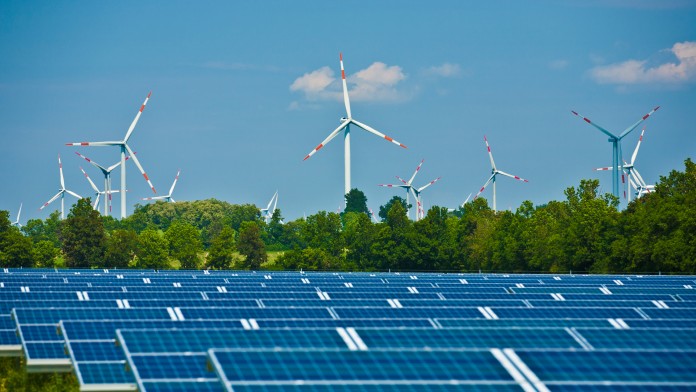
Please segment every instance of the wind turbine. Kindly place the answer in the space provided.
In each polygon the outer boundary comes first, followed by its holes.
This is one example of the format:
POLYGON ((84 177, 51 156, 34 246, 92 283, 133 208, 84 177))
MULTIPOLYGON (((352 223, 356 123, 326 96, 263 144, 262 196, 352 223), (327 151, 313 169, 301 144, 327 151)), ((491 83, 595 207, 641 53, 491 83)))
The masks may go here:
POLYGON ((374 223, 379 223, 379 221, 374 213, 372 209, 369 209, 370 215, 374 223))
POLYGON ((60 176, 60 180, 61 186, 58 193, 54 196, 47 202, 39 208, 39 211, 43 209, 58 198, 60 197, 61 201, 61 219, 64 219, 64 197, 65 193, 68 193, 76 198, 81 199, 82 197, 72 191, 65 188, 65 186, 62 167, 62 163, 59 154, 58 159, 60 176))
POLYGON ((10 224, 19 228, 23 227, 22 226, 20 222, 20 217, 23 204, 22 202, 20 205, 20 207, 17 216, 17 218, 15 222, 12 222, 12 224, 10 224))
POLYGON ((505 172, 498 170, 495 164, 492 154, 491 149, 487 140, 486 136, 484 136, 484 140, 486 145, 490 161, 492 168, 492 174, 481 188, 474 198, 475 201, 478 197, 491 182, 493 183, 493 208, 494 212, 497 212, 496 199, 496 176, 499 174, 524 182, 528 182, 528 180, 519 177, 515 175, 509 174, 505 172))
POLYGON ((144 198, 141 200, 148 200, 146 201, 155 200, 165 200, 166 202, 170 202, 175 203, 175 201, 172 197, 173 192, 176 184, 178 180, 180 173, 180 169, 179 169, 171 187, 168 194, 167 195, 159 196, 144 198))
MULTIPOLYGON (((378 186, 391 188, 396 187, 405 189, 406 193, 406 205, 409 206, 410 191, 412 188, 412 183, 419 171, 424 162, 423 158, 417 167, 414 172, 411 178, 407 182, 402 179, 398 176, 395 177, 400 180, 404 184, 378 184, 378 186)), ((410 207, 407 212, 407 216, 410 216, 410 207)))
MULTIPOLYGON (((105 196, 105 207, 108 203, 108 199, 106 197, 107 193, 116 193, 120 192, 118 190, 107 192, 107 190, 101 191, 99 190, 91 179, 82 167, 80 167, 80 169, 89 182, 91 186, 95 192, 95 200, 93 204, 93 208, 98 211, 99 204, 100 200, 100 197, 103 193, 105 196)), ((105 215, 106 217, 106 212, 105 215)))
MULTIPOLYGON (((635 167, 635 161, 644 136, 645 128, 643 128, 630 162, 624 162, 622 166, 618 167, 627 174, 628 180, 628 192, 624 191, 624 198, 627 198, 627 201, 630 202, 631 186, 636 189, 648 186, 642 178, 640 174, 635 167)), ((595 169, 597 171, 613 171, 613 167, 604 167, 595 169)), ((642 195, 639 191, 639 196, 642 195)))
POLYGON ((153 191, 156 195, 156 191, 152 183, 135 155, 127 143, 152 93, 150 92, 141 106, 129 128, 123 140, 119 141, 88 142, 66 143, 67 146, 94 146, 98 147, 109 146, 116 146, 120 148, 121 162, 121 186, 120 190, 121 196, 121 218, 125 218, 127 213, 126 200, 126 168, 125 164, 126 158, 126 151, 132 157, 134 162, 153 191))
MULTIPOLYGON (((118 191, 112 191, 111 180, 111 172, 116 168, 121 165, 120 161, 113 165, 107 168, 105 168, 96 162, 78 152, 74 153, 91 164, 101 170, 104 176, 104 191, 98 194, 105 194, 104 213, 105 216, 109 216, 112 208, 112 193, 118 193, 118 191)), ((127 161, 131 156, 126 156, 127 161)), ((99 204, 98 202, 95 202, 95 206, 99 204)), ((97 194, 97 199, 99 196, 97 194)))
POLYGON ((657 106, 651 111, 635 123, 627 128, 617 136, 604 128, 592 122, 592 121, 575 111, 570 111, 575 115, 582 118, 586 122, 596 128, 609 137, 608 141, 612 144, 612 193, 619 199, 619 163, 623 161, 621 146, 621 140, 661 107, 657 106))
MULTIPOLYGON (((417 221, 424 218, 425 214, 423 206, 421 192, 438 181, 442 177, 438 177, 438 178, 419 188, 410 187, 410 190, 416 200, 417 204, 417 212, 416 219, 417 221)), ((402 182, 406 182, 403 179, 399 178, 402 182)))
POLYGON ((342 57, 342 54, 339 55, 340 61, 344 103, 346 110, 346 117, 340 119, 340 125, 325 139, 304 158, 305 161, 322 148, 333 139, 342 131, 344 135, 344 166, 345 176, 344 195, 348 193, 351 189, 351 169, 350 146, 350 125, 352 124, 366 131, 406 149, 406 146, 386 135, 379 132, 373 128, 352 118, 345 74, 342 57))
POLYGON ((261 214, 261 215, 264 219, 266 223, 269 223, 276 209, 278 198, 278 191, 276 191, 270 200, 266 208, 260 210, 261 214), (271 205, 273 205, 272 209, 271 205))

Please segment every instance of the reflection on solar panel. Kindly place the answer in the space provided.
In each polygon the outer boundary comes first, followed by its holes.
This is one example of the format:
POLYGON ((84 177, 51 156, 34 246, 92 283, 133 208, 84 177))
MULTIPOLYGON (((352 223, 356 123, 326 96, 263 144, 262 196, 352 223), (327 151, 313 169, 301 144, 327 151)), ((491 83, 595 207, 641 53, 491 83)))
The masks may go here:
POLYGON ((0 355, 24 355, 28 371, 75 371, 81 390, 214 391, 398 391, 505 390, 696 390, 696 304, 696 278, 689 276, 606 276, 401 273, 307 273, 297 272, 4 269, 0 273, 0 355))

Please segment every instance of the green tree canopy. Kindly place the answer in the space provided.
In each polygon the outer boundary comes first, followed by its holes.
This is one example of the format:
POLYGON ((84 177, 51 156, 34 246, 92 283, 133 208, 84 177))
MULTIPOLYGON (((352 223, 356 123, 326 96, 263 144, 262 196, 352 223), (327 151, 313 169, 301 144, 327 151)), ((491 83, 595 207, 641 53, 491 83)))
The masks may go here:
POLYGON ((267 255, 265 245, 261 239, 261 231, 258 224, 255 222, 248 222, 242 222, 240 229, 239 238, 237 244, 237 248, 240 253, 245 256, 244 264, 245 268, 256 270, 260 269, 260 266, 267 261, 267 255))
POLYGON ((170 255, 179 261, 182 269, 196 269, 200 267, 200 262, 199 253, 203 251, 203 246, 200 237, 199 231, 193 225, 180 221, 173 221, 165 233, 165 238, 169 241, 170 255))
POLYGON ((134 230, 128 230, 118 229, 112 231, 108 237, 105 255, 105 266, 108 268, 127 268, 133 259, 135 255, 138 245, 138 237, 134 230))
POLYGON ((18 228, 12 226, 9 217, 9 212, 3 209, 0 213, 0 266, 5 267, 31 267, 34 263, 34 259, 32 256, 32 241, 20 233, 18 228))
POLYGON ((90 198, 85 199, 79 199, 77 203, 72 207, 68 216, 62 224, 60 231, 60 237, 62 241, 62 249, 65 256, 66 266, 73 268, 87 268, 101 266, 106 248, 106 236, 102 221, 99 212, 94 210, 90 203, 90 198))
POLYGON ((234 252, 236 248, 235 243, 236 232, 230 227, 226 226, 221 231, 212 241, 206 261, 206 266, 213 269, 227 269, 232 267, 235 261, 234 256, 234 252))
POLYGON ((352 188, 345 196, 346 205, 344 213, 352 212, 359 213, 364 213, 370 217, 369 209, 367 206, 367 198, 364 193, 356 188, 352 188))
POLYGON ((401 204, 404 210, 407 211, 413 206, 407 203, 405 199, 398 196, 394 196, 384 205, 380 206, 378 214, 382 221, 386 221, 388 213, 395 202, 401 204))
POLYGON ((169 244, 164 235, 157 231, 151 229, 147 229, 138 234, 138 245, 136 250, 137 260, 136 267, 144 269, 162 269, 169 268, 170 264, 168 259, 169 249, 169 244))

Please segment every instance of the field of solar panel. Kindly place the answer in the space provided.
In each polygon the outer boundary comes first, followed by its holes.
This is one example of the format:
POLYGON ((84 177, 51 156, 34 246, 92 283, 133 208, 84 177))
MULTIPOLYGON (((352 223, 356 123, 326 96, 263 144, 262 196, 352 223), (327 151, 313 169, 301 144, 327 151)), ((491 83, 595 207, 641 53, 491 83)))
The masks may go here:
POLYGON ((312 273, 290 272, 4 269, 0 275, 0 355, 24 356, 27 372, 74 372, 83 391, 329 391, 570 390, 696 390, 696 276, 442 274, 420 273, 312 273))

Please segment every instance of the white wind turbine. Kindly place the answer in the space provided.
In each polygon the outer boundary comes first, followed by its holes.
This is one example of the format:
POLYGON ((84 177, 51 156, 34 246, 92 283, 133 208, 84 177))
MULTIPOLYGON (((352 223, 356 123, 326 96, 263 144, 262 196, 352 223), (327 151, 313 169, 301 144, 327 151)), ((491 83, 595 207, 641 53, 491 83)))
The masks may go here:
MULTIPOLYGON (((410 187, 410 190, 417 202, 417 220, 423 219, 425 217, 425 213, 423 205, 421 192, 438 181, 442 177, 438 177, 438 178, 419 188, 410 187)), ((399 179, 403 182, 406 182, 402 179, 399 179)))
MULTIPOLYGON (((105 195, 104 200, 105 198, 105 206, 108 204, 107 193, 110 197, 110 193, 118 193, 118 190, 107 192, 107 190, 101 191, 99 190, 91 179, 82 167, 79 168, 88 181, 95 192, 95 200, 93 204, 93 208, 98 211, 99 204, 101 195, 105 195)), ((105 211, 105 216, 107 215, 105 211)))
POLYGON ((180 169, 179 169, 170 189, 168 194, 166 195, 151 197, 141 199, 144 200, 148 201, 153 200, 165 200, 166 202, 170 202, 175 203, 175 201, 172 197, 173 192, 180 175, 180 169))
POLYGON ((351 189, 351 178, 350 139, 350 125, 352 124, 366 131, 406 149, 406 146, 398 142, 390 137, 383 134, 371 127, 352 118, 345 74, 342 57, 340 53, 341 78, 342 76, 343 95, 346 112, 347 117, 341 118, 339 126, 304 158, 305 161, 322 148, 333 139, 342 131, 344 135, 344 166, 345 176, 344 195, 348 193, 351 189))
POLYGON ((100 147, 107 146, 116 146, 120 148, 121 162, 121 186, 120 190, 121 196, 121 218, 125 218, 127 213, 126 194, 126 168, 125 164, 126 158, 126 151, 132 157, 134 162, 153 191, 156 195, 156 191, 152 183, 135 155, 127 143, 152 93, 150 92, 141 106, 129 128, 123 140, 119 141, 88 142, 66 143, 67 146, 96 146, 100 147))
MULTIPOLYGON (((104 176, 104 191, 98 194, 105 194, 104 213, 105 216, 109 216, 112 209, 112 193, 120 193, 117 191, 113 191, 111 183, 111 172, 116 168, 121 165, 120 161, 113 165, 107 168, 105 168, 96 162, 78 152, 74 152, 79 156, 97 168, 101 170, 104 176)), ((95 201, 95 205, 96 207, 99 203, 95 201)), ((126 156, 127 161, 131 156, 126 156)))
MULTIPOLYGON (((631 186, 637 191, 637 196, 639 197, 646 193, 648 193, 654 189, 654 185, 647 185, 638 171, 635 167, 636 158, 644 136, 645 128, 643 128, 630 162, 624 162, 622 166, 617 167, 627 174, 628 179, 628 183, 623 183, 628 187, 628 191, 624 190, 624 198, 627 198, 627 201, 630 202, 631 186)), ((604 167, 595 169, 597 171, 613 171, 613 167, 604 167)))
POLYGON ((22 202, 20 205, 20 207, 17 216, 16 221, 11 223, 11 225, 15 226, 19 228, 23 227, 22 226, 20 222, 20 217, 23 204, 22 202))
POLYGON ((495 213, 497 211, 496 204, 496 176, 499 174, 524 182, 528 182, 528 180, 518 177, 518 176, 506 173, 497 169, 492 154, 491 149, 488 143, 486 136, 484 136, 484 140, 486 144, 492 168, 492 174, 481 188, 474 198, 474 201, 481 194, 489 183, 493 182, 493 209, 495 213))
POLYGON ((261 217, 266 221, 264 222, 269 223, 276 209, 278 198, 278 191, 276 191, 270 200, 266 208, 262 209, 260 209, 261 217), (273 205, 272 209, 271 205, 273 205))
POLYGON ((59 154, 58 158, 60 177, 60 182, 61 186, 58 193, 54 196, 47 202, 39 208, 39 211, 43 209, 58 198, 60 197, 61 201, 61 219, 64 219, 64 198, 65 192, 79 199, 83 198, 74 192, 65 188, 65 186, 62 167, 62 163, 59 154))
MULTIPOLYGON (((415 170, 411 178, 407 182, 402 179, 398 176, 395 177, 400 180, 404 184, 378 184, 378 186, 391 188, 396 187, 400 188, 405 189, 406 193, 406 205, 409 206, 410 202, 409 197, 410 199, 410 192, 413 187, 412 183, 419 171, 424 162, 424 158, 419 164, 415 170)), ((410 217, 410 207, 407 211, 407 216, 410 217)), ((418 218, 418 212, 416 218, 418 218)))

